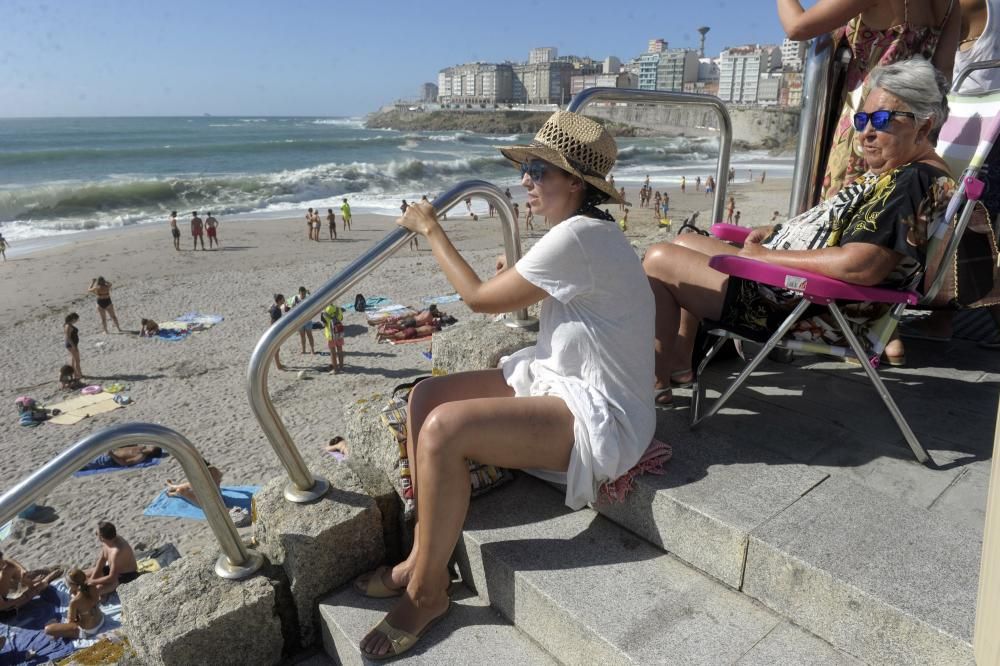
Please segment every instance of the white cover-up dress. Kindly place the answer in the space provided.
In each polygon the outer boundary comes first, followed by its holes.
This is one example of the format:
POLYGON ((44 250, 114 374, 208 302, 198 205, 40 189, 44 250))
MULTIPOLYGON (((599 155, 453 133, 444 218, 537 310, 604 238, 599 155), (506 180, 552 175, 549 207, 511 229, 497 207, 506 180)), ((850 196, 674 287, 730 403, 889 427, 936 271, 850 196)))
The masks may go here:
POLYGON ((637 463, 651 442, 655 428, 654 383, 654 298, 639 258, 615 223, 577 215, 556 225, 518 261, 513 270, 549 294, 542 302, 537 343, 500 360, 505 380, 518 397, 548 395, 562 398, 574 417, 574 444, 567 472, 528 470, 532 475, 566 485, 566 505, 576 510, 595 500, 600 484, 617 479, 637 463))

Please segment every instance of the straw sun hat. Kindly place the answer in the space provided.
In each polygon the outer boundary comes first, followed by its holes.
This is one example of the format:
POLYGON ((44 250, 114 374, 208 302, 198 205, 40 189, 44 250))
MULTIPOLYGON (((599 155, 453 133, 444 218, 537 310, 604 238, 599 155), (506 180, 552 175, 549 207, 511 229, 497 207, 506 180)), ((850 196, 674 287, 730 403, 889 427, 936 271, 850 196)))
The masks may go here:
POLYGON ((602 125, 577 113, 566 111, 556 111, 545 123, 529 145, 497 146, 501 153, 508 159, 518 165, 534 158, 550 163, 582 179, 587 183, 608 196, 611 201, 622 203, 622 197, 606 179, 616 160, 618 151, 615 140, 602 125))

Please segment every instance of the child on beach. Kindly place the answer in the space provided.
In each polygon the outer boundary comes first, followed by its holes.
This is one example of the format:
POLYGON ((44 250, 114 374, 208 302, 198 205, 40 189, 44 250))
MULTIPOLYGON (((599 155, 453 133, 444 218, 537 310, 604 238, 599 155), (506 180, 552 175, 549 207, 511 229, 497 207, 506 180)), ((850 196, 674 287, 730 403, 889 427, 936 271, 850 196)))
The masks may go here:
POLYGON ((75 389, 80 388, 82 384, 75 376, 75 371, 72 365, 63 365, 60 369, 59 381, 62 389, 75 389))
POLYGON ((64 323, 64 345, 70 355, 70 364, 74 371, 76 379, 82 379, 83 376, 80 364, 79 345, 79 337, 78 328, 74 325, 79 319, 79 315, 74 312, 66 316, 64 323))
MULTIPOLYGON (((301 353, 305 355, 306 340, 308 339, 311 354, 315 354, 315 344, 312 332, 312 321, 307 321, 299 330, 299 334, 301 346, 301 353)), ((294 307, 303 302, 311 293, 304 286, 300 286, 296 294, 291 301, 291 307, 294 307)))
POLYGON ((143 318, 141 320, 140 337, 155 337, 159 332, 159 326, 155 320, 143 318))
POLYGON ((344 337, 343 310, 335 305, 329 305, 321 314, 321 319, 324 326, 324 337, 326 338, 331 360, 330 372, 336 374, 344 369, 344 337))

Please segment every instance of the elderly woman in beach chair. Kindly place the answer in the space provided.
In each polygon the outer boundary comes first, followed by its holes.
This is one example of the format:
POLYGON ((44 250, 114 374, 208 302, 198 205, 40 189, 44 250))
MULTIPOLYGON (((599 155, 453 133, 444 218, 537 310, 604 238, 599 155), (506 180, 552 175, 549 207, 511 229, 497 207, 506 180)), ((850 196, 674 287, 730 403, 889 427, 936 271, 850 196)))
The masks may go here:
MULTIPOLYGON (((671 386, 689 384, 693 379, 691 360, 698 322, 708 320, 740 336, 764 342, 773 334, 802 299, 792 283, 784 290, 719 272, 708 265, 714 255, 733 254, 794 269, 799 269, 863 286, 913 288, 922 275, 928 241, 928 227, 942 216, 956 185, 935 150, 931 138, 947 116, 946 81, 925 59, 916 58, 873 70, 873 86, 854 122, 869 171, 855 182, 812 209, 784 223, 752 230, 740 249, 722 241, 689 234, 649 248, 643 263, 656 299, 656 403, 671 403, 671 386)), ((839 330, 807 310, 791 333, 806 342, 814 336, 831 345, 839 330)), ((889 306, 860 303, 844 310, 853 326, 864 328, 884 314, 889 306)), ((902 362, 890 346, 885 350, 891 364, 902 362)), ((858 335, 859 340, 871 340, 867 335, 858 335)))
POLYGON ((649 394, 653 383, 653 297, 639 259, 611 216, 596 206, 623 200, 607 179, 618 153, 615 141, 601 125, 575 113, 559 111, 549 118, 530 145, 502 147, 501 153, 519 167, 532 209, 554 225, 512 268, 499 259, 496 276, 483 282, 453 247, 429 203, 412 204, 398 222, 426 238, 445 275, 470 309, 483 313, 503 313, 541 302, 538 343, 501 360, 501 368, 429 378, 416 385, 409 398, 407 450, 417 510, 414 545, 405 562, 361 576, 354 585, 361 594, 378 597, 399 596, 399 601, 380 624, 361 641, 361 652, 368 659, 389 659, 409 650, 450 608, 448 562, 460 534, 470 500, 469 458, 482 464, 521 469, 566 484, 566 504, 577 509, 594 500, 602 483, 616 480, 638 463, 651 443, 656 418, 649 394))

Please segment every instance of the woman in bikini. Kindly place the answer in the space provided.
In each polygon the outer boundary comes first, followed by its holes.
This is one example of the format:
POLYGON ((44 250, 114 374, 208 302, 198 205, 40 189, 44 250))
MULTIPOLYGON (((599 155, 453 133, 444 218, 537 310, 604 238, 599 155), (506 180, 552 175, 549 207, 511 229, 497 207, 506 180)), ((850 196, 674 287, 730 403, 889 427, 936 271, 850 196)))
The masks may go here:
POLYGON ((45 627, 45 633, 51 637, 72 640, 89 638, 98 634, 103 626, 105 617, 99 606, 100 599, 96 589, 87 583, 87 575, 78 568, 73 568, 65 578, 71 594, 71 598, 67 613, 66 622, 60 623, 52 622, 45 627))
POLYGON ((101 320, 102 328, 105 334, 108 334, 107 323, 107 317, 110 316, 118 332, 122 332, 119 325, 110 295, 112 286, 110 282, 106 281, 104 277, 94 278, 87 292, 97 295, 97 307, 101 320))

